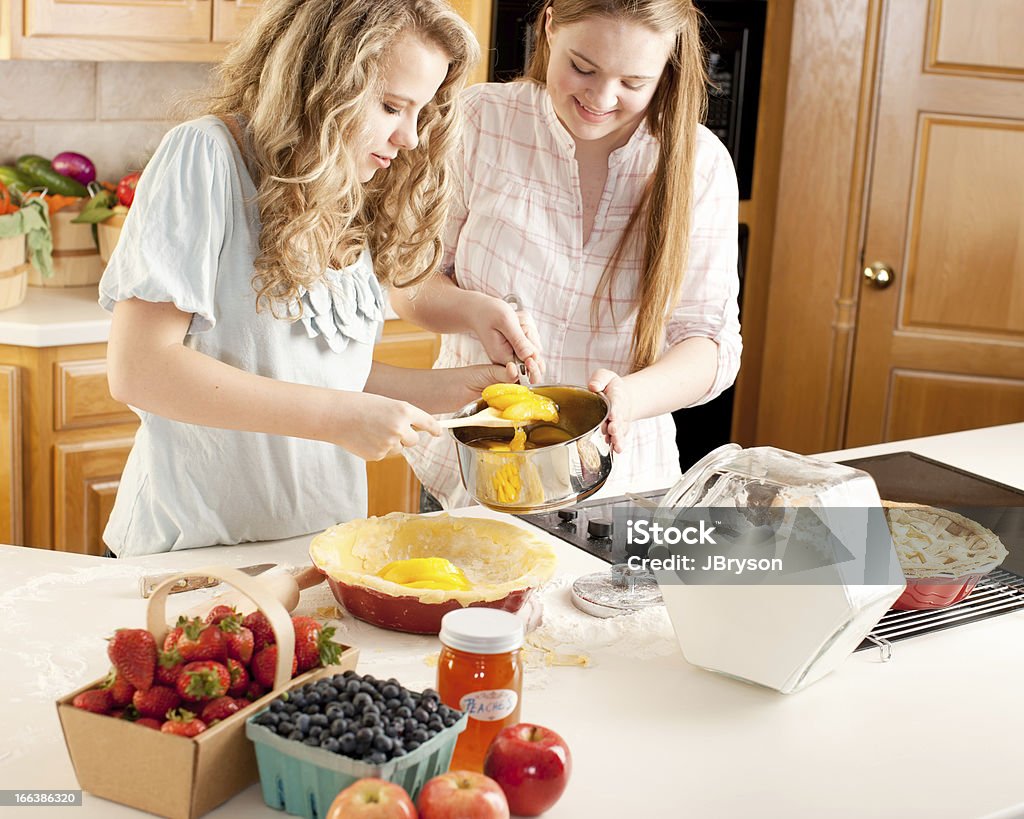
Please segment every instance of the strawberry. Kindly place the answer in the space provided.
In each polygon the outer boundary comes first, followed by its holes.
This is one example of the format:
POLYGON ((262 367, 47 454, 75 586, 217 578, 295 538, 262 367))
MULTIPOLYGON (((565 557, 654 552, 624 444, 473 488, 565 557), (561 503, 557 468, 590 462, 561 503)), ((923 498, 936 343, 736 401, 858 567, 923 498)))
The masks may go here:
POLYGON ((93 689, 82 692, 75 697, 72 703, 74 707, 80 708, 98 714, 108 714, 111 710, 113 706, 109 689, 99 689, 93 689))
POLYGON ((217 626, 224 634, 227 656, 235 658, 244 663, 248 663, 252 657, 254 649, 254 635, 250 629, 242 625, 238 617, 229 616, 221 620, 217 626))
POLYGON ((242 622, 242 625, 250 629, 254 638, 254 653, 260 651, 268 645, 272 645, 276 643, 276 639, 269 621, 263 613, 259 611, 254 611, 245 617, 242 622))
POLYGON ((224 636, 218 627, 206 625, 198 617, 190 620, 180 618, 178 624, 182 629, 182 633, 173 646, 185 662, 208 660, 220 661, 226 658, 226 652, 224 636))
POLYGON ((185 663, 175 648, 171 650, 159 652, 158 657, 154 680, 156 684, 174 687, 178 676, 185 663))
POLYGON ((177 680, 176 689, 183 699, 190 702, 208 701, 225 695, 231 684, 230 672, 226 666, 220 663, 212 661, 199 661, 189 663, 182 668, 177 680))
POLYGON ((269 689, 261 685, 258 681, 252 680, 244 693, 244 696, 248 701, 253 702, 259 699, 267 693, 269 689))
POLYGON ((152 685, 157 658, 157 649, 155 639, 146 629, 117 629, 108 644, 108 656, 121 676, 137 689, 146 690, 152 685))
POLYGON ((184 709, 171 712, 167 721, 162 724, 160 730, 163 732, 185 737, 193 737, 207 729, 206 724, 193 713, 184 709))
POLYGON ((250 682, 250 676, 244 665, 234 658, 229 658, 227 662, 231 681, 231 684, 228 690, 228 694, 236 697, 243 696, 248 689, 250 682))
MULTIPOLYGON (((250 671, 256 682, 268 689, 273 688, 277 660, 278 648, 275 644, 266 647, 254 656, 250 667, 250 671)), ((293 656, 291 676, 295 676, 297 669, 297 659, 293 656)))
MULTIPOLYGON (((175 650, 175 648, 183 633, 183 628, 180 624, 172 628, 165 637, 162 649, 165 652, 171 652, 175 650)), ((181 623, 184 618, 180 618, 178 623, 181 623)))
POLYGON ((241 615, 231 606, 220 604, 212 608, 205 618, 205 623, 213 625, 218 624, 228 617, 234 617, 240 621, 241 615))
POLYGON ((326 666, 337 662, 343 647, 330 639, 335 632, 334 627, 323 628, 319 621, 309 617, 297 616, 292 618, 293 627, 295 632, 295 652, 299 672, 303 672, 322 665, 326 666))
POLYGON ((205 705, 201 713, 201 720, 209 725, 216 721, 224 719, 241 709, 237 701, 231 697, 224 696, 212 700, 205 705))
POLYGON ((116 669, 112 668, 109 673, 102 687, 110 692, 113 707, 122 707, 126 706, 130 703, 135 692, 135 688, 125 680, 123 676, 118 673, 116 669))
POLYGON ((165 686, 155 685, 146 691, 136 691, 133 700, 133 704, 138 712, 142 717, 155 718, 164 721, 168 712, 178 707, 181 701, 181 697, 176 689, 165 686))
POLYGON ((157 730, 161 730, 162 720, 148 717, 136 719, 134 724, 146 726, 145 727, 157 730))

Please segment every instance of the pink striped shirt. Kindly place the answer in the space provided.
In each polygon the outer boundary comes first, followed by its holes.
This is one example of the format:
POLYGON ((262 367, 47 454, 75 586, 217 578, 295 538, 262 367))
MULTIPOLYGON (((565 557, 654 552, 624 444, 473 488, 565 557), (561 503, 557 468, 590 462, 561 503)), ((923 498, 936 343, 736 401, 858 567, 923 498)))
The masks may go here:
MULTIPOLYGON (((592 372, 603 367, 624 375, 630 371, 630 349, 635 319, 634 301, 642 260, 640 242, 622 257, 611 306, 602 298, 596 332, 591 325, 591 306, 599 281, 656 164, 657 142, 642 123, 627 144, 611 153, 606 184, 589 238, 583 242, 583 210, 573 137, 557 119, 547 89, 532 82, 474 85, 464 93, 467 118, 459 180, 461 187, 445 237, 445 269, 461 287, 500 297, 515 292, 537 325, 546 367, 545 382, 586 385, 592 372)), ((741 349, 738 315, 737 237, 738 197, 734 166, 724 145, 702 125, 698 129, 689 263, 680 298, 666 325, 666 348, 692 336, 709 337, 719 344, 718 370, 713 384, 696 404, 708 402, 733 383, 739 368, 741 349)), ((673 420, 669 414, 633 422, 624 451, 617 456, 603 495, 671 486, 680 476, 673 420)), ((423 485, 448 508, 472 503, 461 484, 454 446, 446 434, 405 452, 423 485)), ((489 361, 482 346, 473 335, 445 334, 436 367, 462 366, 489 361)))

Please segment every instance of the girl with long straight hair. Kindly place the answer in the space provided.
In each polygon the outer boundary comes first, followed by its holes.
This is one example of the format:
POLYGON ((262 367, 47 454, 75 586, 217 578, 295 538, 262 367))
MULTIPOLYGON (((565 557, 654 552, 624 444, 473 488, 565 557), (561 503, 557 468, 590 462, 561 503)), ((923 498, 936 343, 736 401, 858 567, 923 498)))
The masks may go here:
MULTIPOLYGON (((533 381, 585 384, 609 397, 612 410, 604 431, 618 455, 604 494, 667 487, 681 475, 671 410, 708 402, 733 383, 740 363, 737 257, 738 194, 734 169, 726 148, 701 122, 706 108, 706 56, 700 40, 701 17, 690 0, 546 0, 535 23, 535 47, 525 77, 516 83, 475 85, 463 93, 468 120, 456 177, 459 189, 445 236, 444 272, 405 294, 392 293, 392 304, 400 315, 446 335, 436 367, 511 360, 513 352, 525 361, 533 381), (501 297, 515 292, 526 312, 517 315, 501 297)), ((405 452, 428 492, 446 507, 466 502, 450 443, 439 439, 405 452)))

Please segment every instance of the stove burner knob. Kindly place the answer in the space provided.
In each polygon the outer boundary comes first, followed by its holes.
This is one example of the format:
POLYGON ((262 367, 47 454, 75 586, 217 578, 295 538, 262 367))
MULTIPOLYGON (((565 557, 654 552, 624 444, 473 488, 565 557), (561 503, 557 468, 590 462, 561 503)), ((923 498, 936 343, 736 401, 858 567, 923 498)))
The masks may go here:
POLYGON ((611 537, 613 530, 613 524, 611 520, 599 518, 589 520, 587 528, 588 533, 588 537, 596 539, 606 539, 611 537))
POLYGON ((576 509, 562 509, 558 510, 557 514, 561 521, 566 522, 574 521, 577 517, 578 513, 576 509))

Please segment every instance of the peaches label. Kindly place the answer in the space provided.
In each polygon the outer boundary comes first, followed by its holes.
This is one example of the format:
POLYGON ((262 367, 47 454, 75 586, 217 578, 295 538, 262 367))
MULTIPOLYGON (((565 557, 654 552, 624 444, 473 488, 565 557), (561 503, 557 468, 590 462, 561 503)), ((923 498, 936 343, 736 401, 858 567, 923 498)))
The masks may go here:
POLYGON ((459 700, 459 708, 467 713, 470 718, 487 722, 502 720, 511 715, 514 711, 518 702, 518 694, 514 690, 504 689, 478 691, 466 694, 459 700))

